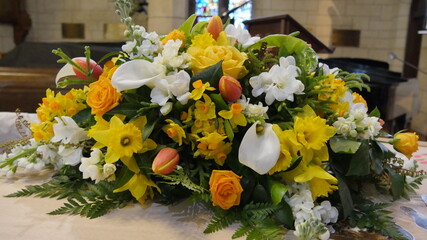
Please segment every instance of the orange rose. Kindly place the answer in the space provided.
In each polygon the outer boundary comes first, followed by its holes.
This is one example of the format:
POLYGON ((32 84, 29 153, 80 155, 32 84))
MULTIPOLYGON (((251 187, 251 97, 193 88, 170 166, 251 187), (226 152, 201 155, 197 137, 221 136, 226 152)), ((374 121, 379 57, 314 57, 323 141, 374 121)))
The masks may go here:
POLYGON ((176 29, 175 29, 167 35, 162 41, 163 46, 164 45, 170 40, 181 40, 182 42, 181 46, 182 48, 185 44, 185 36, 184 32, 176 29))
POLYGON ((87 103, 92 109, 91 113, 96 115, 101 116, 113 108, 118 105, 118 102, 121 98, 121 93, 117 92, 115 88, 111 85, 111 81, 108 78, 101 76, 98 81, 94 82, 89 85, 89 90, 87 96, 87 103))
POLYGON ((412 154, 418 150, 418 141, 419 137, 415 132, 409 133, 411 132, 407 132, 403 133, 398 133, 394 135, 394 141, 393 145, 395 149, 403 154, 408 158, 412 157, 412 154))
POLYGON ((236 175, 234 172, 226 170, 213 170, 209 182, 211 195, 212 195, 213 206, 219 206, 223 209, 226 210, 236 205, 236 206, 240 204, 240 200, 241 194, 244 190, 240 184, 240 176, 236 175))

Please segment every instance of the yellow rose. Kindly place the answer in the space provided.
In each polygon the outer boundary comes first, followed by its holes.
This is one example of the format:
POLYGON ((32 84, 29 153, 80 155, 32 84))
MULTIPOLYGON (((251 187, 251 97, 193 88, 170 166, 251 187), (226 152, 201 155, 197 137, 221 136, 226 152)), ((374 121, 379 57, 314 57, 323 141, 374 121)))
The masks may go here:
POLYGON ((117 92, 115 88, 111 85, 111 81, 108 78, 101 76, 98 81, 94 82, 89 85, 89 90, 87 96, 87 104, 91 107, 92 113, 101 116, 113 108, 118 105, 118 102, 121 98, 121 93, 117 92))
POLYGON ((240 200, 241 194, 244 190, 240 184, 240 176, 236 175, 234 172, 226 170, 213 170, 210 179, 209 183, 210 187, 210 191, 212 195, 213 206, 219 206, 223 209, 226 210, 232 207, 232 206, 236 206, 240 204, 240 200))
POLYGON ((205 48, 195 47, 191 47, 188 49, 188 53, 191 57, 192 68, 193 70, 193 74, 196 74, 217 63, 223 59, 222 68, 225 75, 233 77, 239 79, 245 76, 248 72, 244 65, 245 60, 247 60, 247 54, 239 51, 235 47, 231 46, 217 46, 209 46, 205 48))
POLYGON ((414 132, 407 132, 403 133, 398 133, 394 135, 394 141, 393 145, 395 149, 403 154, 408 158, 412 157, 412 154, 418 150, 418 142, 419 136, 414 132))

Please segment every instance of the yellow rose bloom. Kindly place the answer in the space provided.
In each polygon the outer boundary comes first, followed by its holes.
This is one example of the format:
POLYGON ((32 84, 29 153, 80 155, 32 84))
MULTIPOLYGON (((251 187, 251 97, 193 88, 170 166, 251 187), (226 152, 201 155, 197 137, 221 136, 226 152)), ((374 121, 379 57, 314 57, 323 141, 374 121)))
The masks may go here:
POLYGON ((248 58, 246 54, 237 50, 234 46, 209 46, 205 48, 199 47, 190 47, 187 51, 191 58, 191 62, 192 66, 193 74, 199 73, 211 66, 223 60, 222 65, 222 69, 225 75, 227 75, 239 79, 245 76, 248 72, 244 65, 244 63, 248 58))
POLYGON ((240 176, 236 175, 234 172, 226 170, 213 170, 209 182, 211 195, 212 195, 213 206, 218 206, 225 210, 229 209, 233 206, 238 206, 240 203, 241 193, 244 191, 240 183, 240 176))
POLYGON ((419 136, 414 132, 406 132, 404 133, 398 133, 394 135, 394 141, 393 145, 395 149, 405 155, 406 157, 411 158, 413 153, 417 151, 418 149, 418 144, 419 136))

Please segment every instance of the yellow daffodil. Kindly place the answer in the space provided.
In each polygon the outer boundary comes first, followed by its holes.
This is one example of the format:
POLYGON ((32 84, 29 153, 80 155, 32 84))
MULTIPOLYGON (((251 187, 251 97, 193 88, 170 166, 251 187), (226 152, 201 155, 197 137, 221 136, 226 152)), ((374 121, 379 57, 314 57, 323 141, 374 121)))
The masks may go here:
POLYGON ((31 122, 30 124, 30 128, 32 132, 34 139, 38 142, 42 140, 47 141, 48 141, 54 136, 53 127, 53 123, 49 121, 45 122, 37 123, 31 122))
POLYGON ((210 98, 210 97, 205 94, 204 93, 203 97, 205 101, 204 102, 200 101, 195 102, 195 106, 194 115, 197 120, 207 120, 211 119, 216 118, 215 109, 215 105, 210 98))
POLYGON ((153 188, 156 188, 159 193, 161 191, 160 190, 158 186, 152 181, 147 178, 144 174, 140 173, 136 173, 128 182, 121 187, 114 190, 115 193, 124 191, 129 190, 134 198, 142 205, 148 198, 152 199, 154 197, 154 193, 153 188))
POLYGON ((216 89, 213 87, 211 87, 209 82, 203 83, 202 80, 198 80, 194 82, 193 82, 192 86, 194 87, 194 90, 191 92, 190 99, 199 100, 203 95, 206 90, 210 91, 214 91, 216 89))
POLYGON ((225 119, 228 119, 232 125, 234 127, 233 128, 237 126, 246 126, 247 122, 246 118, 245 118, 244 114, 240 113, 242 112, 242 105, 237 103, 231 105, 230 110, 221 110, 218 114, 225 119))
POLYGON ((299 143, 301 143, 305 148, 310 149, 318 150, 322 148, 327 141, 336 133, 336 129, 326 124, 326 120, 317 116, 315 117, 309 117, 303 118, 297 117, 295 118, 294 129, 296 135, 299 143))
POLYGON ((333 186, 330 184, 337 184, 338 180, 332 175, 319 166, 317 165, 309 165, 302 174, 299 175, 294 178, 294 182, 310 182, 310 185, 312 192, 313 199, 316 199, 318 197, 323 196, 327 197, 329 193, 339 188, 337 186, 333 186))
POLYGON ((162 129, 173 141, 177 142, 180 147, 182 144, 182 139, 185 138, 185 134, 186 135, 184 130, 180 125, 169 119, 165 119, 168 124, 163 127, 162 129))
POLYGON ((214 159, 219 165, 223 165, 224 162, 227 156, 231 151, 231 143, 227 143, 223 141, 227 136, 222 135, 217 132, 213 132, 204 137, 198 139, 197 141, 199 142, 197 146, 198 150, 194 154, 195 157, 200 155, 207 159, 214 159))
POLYGON ((280 151, 281 153, 277 162, 274 167, 270 169, 268 173, 271 174, 278 172, 283 171, 289 168, 291 164, 292 158, 297 157, 300 150, 302 149, 302 145, 298 142, 294 130, 288 130, 282 131, 278 125, 273 125, 273 129, 278 137, 280 142, 280 151))
POLYGON ((216 45, 216 42, 212 35, 208 32, 205 32, 205 33, 197 35, 192 39, 192 43, 190 47, 197 47, 202 49, 207 48, 207 47, 216 45))
POLYGON ((121 159, 124 164, 129 167, 132 171, 137 172, 140 170, 136 167, 137 165, 133 156, 134 153, 142 153, 156 148, 156 143, 150 139, 142 140, 142 135, 141 130, 144 126, 146 122, 146 117, 144 116, 139 118, 133 122, 124 124, 120 118, 116 116, 113 116, 110 121, 108 129, 103 129, 105 126, 101 119, 101 124, 98 129, 91 129, 88 135, 93 138, 98 142, 104 146, 107 146, 107 152, 105 158, 106 163, 113 163, 121 159))

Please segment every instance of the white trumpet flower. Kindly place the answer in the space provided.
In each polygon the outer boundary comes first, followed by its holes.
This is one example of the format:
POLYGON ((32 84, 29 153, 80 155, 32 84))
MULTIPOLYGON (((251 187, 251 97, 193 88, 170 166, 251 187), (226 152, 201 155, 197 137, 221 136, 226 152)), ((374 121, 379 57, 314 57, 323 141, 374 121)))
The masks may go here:
POLYGON ((280 153, 280 143, 279 139, 273 130, 272 125, 267 123, 262 126, 264 128, 260 131, 257 131, 257 125, 260 124, 258 120, 248 129, 243 138, 241 144, 239 148, 238 156, 240 163, 247 166, 252 169, 256 172, 262 175, 267 173, 276 163, 279 157, 280 153))

